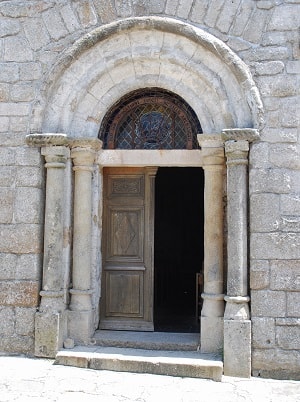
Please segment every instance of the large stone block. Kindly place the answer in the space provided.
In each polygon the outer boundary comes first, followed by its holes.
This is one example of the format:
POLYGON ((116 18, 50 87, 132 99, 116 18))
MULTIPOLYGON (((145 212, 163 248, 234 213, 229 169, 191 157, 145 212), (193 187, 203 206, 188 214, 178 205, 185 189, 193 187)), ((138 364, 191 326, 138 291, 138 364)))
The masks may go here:
POLYGON ((77 13, 77 16, 81 24, 84 28, 88 28, 93 26, 97 24, 97 14, 95 9, 92 3, 88 0, 75 0, 72 2, 73 6, 77 13))
POLYGON ((300 194, 292 194, 288 195, 281 195, 280 198, 280 210, 282 214, 289 215, 300 215, 300 194))
POLYGON ((50 35, 54 40, 58 40, 64 37, 68 34, 68 32, 59 13, 54 9, 50 9, 42 13, 42 17, 48 31, 50 35))
MULTIPOLYGON (((204 20, 209 1, 207 0, 201 0, 203 1, 198 1, 194 2, 193 8, 190 17, 191 21, 201 24, 204 20)), ((167 4, 169 5, 169 8, 173 7, 171 6, 176 6, 176 4, 175 0, 168 0, 167 4)), ((166 11, 168 14, 173 15, 175 14, 175 11, 171 12, 166 11)))
POLYGON ((17 187, 36 187, 40 188, 43 186, 44 182, 44 175, 42 169, 39 167, 19 167, 16 173, 15 178, 15 182, 17 187))
POLYGON ((34 339, 33 337, 25 336, 17 336, 15 333, 14 335, 6 336, 1 336, 0 339, 0 349, 2 353, 15 354, 22 354, 33 355, 34 349, 34 339))
POLYGON ((260 90, 262 96, 277 96, 282 97, 293 96, 297 95, 298 91, 298 86, 297 77, 281 74, 282 75, 270 76, 272 77, 266 76, 261 76, 257 78, 260 90))
POLYGON ((40 281, 42 274, 42 254, 22 254, 17 257, 15 271, 15 280, 19 280, 40 281))
POLYGON ((18 147, 16 151, 16 163, 17 165, 26 166, 40 166, 42 162, 40 151, 38 148, 20 147, 18 147))
MULTIPOLYGON (((287 315, 290 317, 300 317, 300 291, 298 292, 288 292, 287 295, 287 315)), ((300 269, 297 276, 298 286, 300 286, 300 269)), ((299 331, 300 329, 300 319, 299 321, 299 331)), ((299 335, 299 341, 297 342, 300 342, 300 337, 299 335)), ((299 348, 300 350, 300 345, 299 348)))
POLYGON ((8 188, 0 188, 0 223, 10 223, 12 222, 13 212, 13 203, 14 195, 13 190, 12 190, 8 188))
POLYGON ((25 32, 25 34, 29 42, 32 49, 36 51, 36 50, 40 49, 46 45, 50 42, 50 38, 42 18, 38 17, 39 18, 32 18, 25 20, 24 24, 23 25, 25 32), (38 31, 38 36, 37 34, 38 31))
POLYGON ((37 224, 8 224, 4 225, 0 225, 0 242, 3 253, 29 254, 34 253, 32 254, 41 253, 42 237, 42 226, 37 224))
POLYGON ((271 261, 270 268, 271 268, 270 285, 271 290, 281 290, 296 291, 300 291, 300 260, 289 260, 283 261, 279 260, 271 261))
MULTIPOLYGON (((264 141, 274 143, 293 143, 297 142, 298 136, 297 129, 295 128, 267 128, 261 131, 261 140, 264 141)), ((269 144, 266 144, 268 147, 269 148, 269 144)))
POLYGON ((224 320, 224 374, 229 376, 249 378, 251 375, 251 321, 249 320, 240 321, 230 320, 224 320))
POLYGON ((290 193, 292 184, 292 178, 291 172, 285 169, 251 169, 249 174, 250 188, 250 194, 255 193, 270 193, 279 194, 290 193))
POLYGON ((266 29, 266 25, 269 19, 269 12, 265 10, 261 9, 256 9, 251 15, 248 23, 243 34, 243 39, 244 39, 252 43, 260 43, 262 36, 266 29))
POLYGON ((284 69, 284 63, 281 61, 267 61, 269 62, 255 63, 254 64, 255 71, 257 75, 275 75, 281 73, 284 69))
POLYGON ((9 82, 7 83, 17 82, 19 78, 19 68, 17 63, 0 63, 0 81, 3 82, 9 82))
POLYGON ((277 326, 276 329, 276 340, 279 347, 283 349, 287 350, 291 349, 300 350, 300 325, 298 326, 277 326))
POLYGON ((177 9, 177 13, 176 13, 179 18, 182 18, 187 19, 191 10, 192 4, 193 4, 193 0, 187 0, 183 1, 180 1, 177 9))
POLYGON ((15 103, 11 102, 3 103, 5 102, 1 103, 0 104, 0 116, 26 116, 29 114, 30 110, 30 105, 27 103, 15 103))
POLYGON ((275 349, 254 349, 252 352, 252 369, 254 375, 263 377, 268 378, 291 379, 300 379, 300 351, 293 350, 282 350, 273 348, 275 349))
POLYGON ((275 318, 263 317, 259 318, 255 317, 252 320, 252 346, 255 348, 274 348, 276 343, 275 338, 275 318))
POLYGON ((269 154, 270 162, 275 166, 281 168, 286 168, 300 170, 300 145, 296 144, 271 144, 269 154))
MULTIPOLYGON (((290 52, 288 48, 284 46, 268 46, 259 48, 255 47, 248 50, 242 51, 240 54, 244 62, 248 63, 253 62, 259 62, 268 61, 275 60, 273 61, 282 60, 286 60, 290 56, 290 52)), ((273 87, 272 85, 268 92, 267 84, 265 83, 264 93, 267 94, 273 87)), ((269 78, 273 78, 273 76, 269 78)))
POLYGON ((250 230, 253 232, 270 232, 278 230, 280 223, 280 216, 279 209, 280 195, 275 194, 266 193, 268 194, 253 194, 250 198, 250 230))
POLYGON ((31 101, 35 99, 35 88, 33 88, 31 84, 16 84, 11 86, 11 100, 15 102, 24 102, 31 101))
POLYGON ((17 282, 0 282, 0 305, 6 306, 23 307, 35 307, 38 305, 39 295, 39 286, 38 282, 27 281, 23 281, 17 282))
POLYGON ((1 266, 0 273, 0 280, 6 280, 15 279, 15 274, 17 259, 17 255, 13 254, 10 254, 0 253, 0 268, 1 266))
POLYGON ((15 315, 14 308, 12 307, 0 307, 0 336, 10 336, 14 334, 15 328, 15 315))
POLYGON ((232 2, 225 2, 223 8, 220 13, 216 26, 222 33, 228 33, 230 29, 232 26, 233 21, 235 20, 236 14, 240 5, 239 2, 235 1, 230 1, 232 2))
MULTIPOLYGON (((80 28, 79 22, 78 21, 76 17, 70 4, 67 4, 61 8, 60 11, 62 18, 66 27, 70 33, 74 32, 80 28)), ((107 21, 102 21, 105 22, 109 22, 107 21)), ((101 2, 103 1, 101 0, 100 0, 101 2)), ((96 6, 97 2, 95 5, 96 6)))
POLYGON ((256 143, 252 144, 249 155, 249 159, 250 169, 252 168, 265 169, 271 167, 269 160, 269 146, 267 143, 263 142, 258 142, 260 143, 256 143))
POLYGON ((265 260, 252 260, 251 262, 250 275, 250 288, 254 290, 264 289, 269 287, 270 279, 270 272, 269 261, 265 260))
POLYGON ((24 336, 34 336, 34 330, 35 324, 34 326, 35 320, 36 308, 21 308, 17 307, 15 310, 15 328, 16 334, 24 336))
POLYGON ((250 248, 251 258, 256 259, 300 259, 300 233, 291 233, 287 232, 285 233, 252 233, 250 240, 250 248))
POLYGON ((281 291, 259 290, 251 290, 251 309, 252 317, 285 317, 286 311, 286 296, 285 292, 281 291))
POLYGON ((43 190, 36 188, 24 187, 20 187, 16 189, 15 202, 15 207, 14 218, 16 223, 43 223, 43 190))
POLYGON ((35 318, 35 355, 39 357, 45 357, 54 358, 58 350, 63 347, 63 341, 66 336, 66 324, 65 313, 60 313, 51 312, 47 313, 36 313, 35 318))
POLYGON ((0 31, 0 38, 17 34, 20 30, 20 22, 17 20, 10 19, 6 18, 2 18, 1 20, 0 31))
POLYGON ((4 60, 10 62, 25 62, 32 61, 33 59, 33 53, 26 40, 26 39, 20 36, 12 37, 5 38, 4 47, 4 60))
POLYGON ((42 71, 40 63, 36 62, 31 62, 27 63, 24 63, 20 64, 19 69, 20 67, 20 80, 25 81, 29 81, 36 80, 40 79, 42 75, 42 71))
POLYGON ((281 5, 283 6, 276 7, 272 16, 268 27, 270 31, 275 30, 275 31, 296 30, 299 28, 300 5, 281 5))

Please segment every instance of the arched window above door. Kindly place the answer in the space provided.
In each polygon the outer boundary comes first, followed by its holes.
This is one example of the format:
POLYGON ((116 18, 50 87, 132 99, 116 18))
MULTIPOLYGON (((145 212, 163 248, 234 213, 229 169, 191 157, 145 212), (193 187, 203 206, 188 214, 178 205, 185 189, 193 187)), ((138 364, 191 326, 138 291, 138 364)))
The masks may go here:
POLYGON ((156 88, 149 88, 132 92, 119 100, 106 115, 101 126, 99 135, 103 142, 103 149, 196 149, 199 147, 197 141, 197 134, 202 133, 201 126, 194 111, 191 108, 182 98, 168 91, 156 88))

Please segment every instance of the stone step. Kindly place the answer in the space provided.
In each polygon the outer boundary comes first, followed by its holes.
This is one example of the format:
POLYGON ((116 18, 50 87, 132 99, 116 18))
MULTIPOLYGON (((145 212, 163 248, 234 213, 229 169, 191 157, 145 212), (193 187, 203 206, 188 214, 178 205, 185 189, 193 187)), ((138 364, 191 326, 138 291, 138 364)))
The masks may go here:
POLYGON ((100 370, 120 371, 174 376, 210 379, 217 381, 221 381, 223 370, 223 363, 220 356, 209 354, 202 354, 196 351, 177 351, 155 350, 94 346, 77 346, 72 349, 65 349, 57 352, 55 364, 100 370))
POLYGON ((98 346, 103 346, 129 348, 152 350, 169 350, 173 351, 178 350, 185 350, 196 351, 199 349, 200 339, 199 333, 181 333, 159 332, 144 332, 124 331, 98 330, 93 337, 93 342, 98 346))

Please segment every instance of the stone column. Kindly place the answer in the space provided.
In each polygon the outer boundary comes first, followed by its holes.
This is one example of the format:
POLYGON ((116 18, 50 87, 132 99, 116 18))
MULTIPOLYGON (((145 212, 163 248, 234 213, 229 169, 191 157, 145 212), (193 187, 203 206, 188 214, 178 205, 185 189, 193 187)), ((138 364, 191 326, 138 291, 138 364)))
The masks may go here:
POLYGON ((227 217, 228 231, 227 248, 228 262, 227 285, 227 296, 225 296, 226 306, 224 318, 224 374, 229 376, 246 377, 251 377, 251 323, 248 303, 250 299, 248 295, 248 284, 247 277, 248 273, 247 254, 247 223, 248 209, 247 205, 248 195, 248 162, 249 142, 258 138, 258 134, 257 130, 251 129, 235 129, 233 130, 222 130, 222 137, 225 142, 225 152, 227 160, 227 217))
POLYGON ((204 200, 204 211, 205 215, 204 228, 204 291, 202 295, 203 301, 203 305, 201 313, 201 352, 206 353, 220 353, 223 347, 223 325, 224 305, 223 282, 223 183, 224 161, 224 147, 220 135, 198 135, 198 141, 202 149, 203 163, 203 167, 205 175, 204 200))
POLYGON ((43 357, 55 357, 57 350, 62 347, 65 336, 67 331, 66 327, 65 300, 63 276, 65 268, 63 259, 64 235, 64 215, 65 193, 64 188, 66 163, 69 156, 69 149, 63 145, 68 140, 65 134, 34 134, 26 137, 26 144, 41 147, 41 152, 44 156, 46 161, 45 166, 47 170, 46 179, 46 189, 44 235, 43 274, 40 306, 35 318, 35 355, 43 357))
POLYGON ((70 310, 68 316, 68 325, 69 335, 75 342, 84 343, 89 343, 94 330, 94 312, 91 297, 92 293, 91 286, 91 245, 92 235, 91 231, 92 227, 92 176, 97 149, 101 148, 101 141, 97 139, 76 139, 71 144, 71 156, 74 165, 73 169, 75 173, 74 194, 74 215, 73 238, 73 259, 72 282, 70 310))

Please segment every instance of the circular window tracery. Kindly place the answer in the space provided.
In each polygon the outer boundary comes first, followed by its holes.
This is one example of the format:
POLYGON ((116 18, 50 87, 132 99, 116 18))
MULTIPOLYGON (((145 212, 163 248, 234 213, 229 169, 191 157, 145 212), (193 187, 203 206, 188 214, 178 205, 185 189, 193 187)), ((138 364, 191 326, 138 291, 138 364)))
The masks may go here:
POLYGON ((167 91, 154 88, 135 91, 124 97, 110 110, 104 119, 100 129, 100 138, 102 139, 104 149, 195 149, 199 148, 197 141, 197 134, 202 133, 201 126, 194 112, 184 100, 178 96, 167 91))

